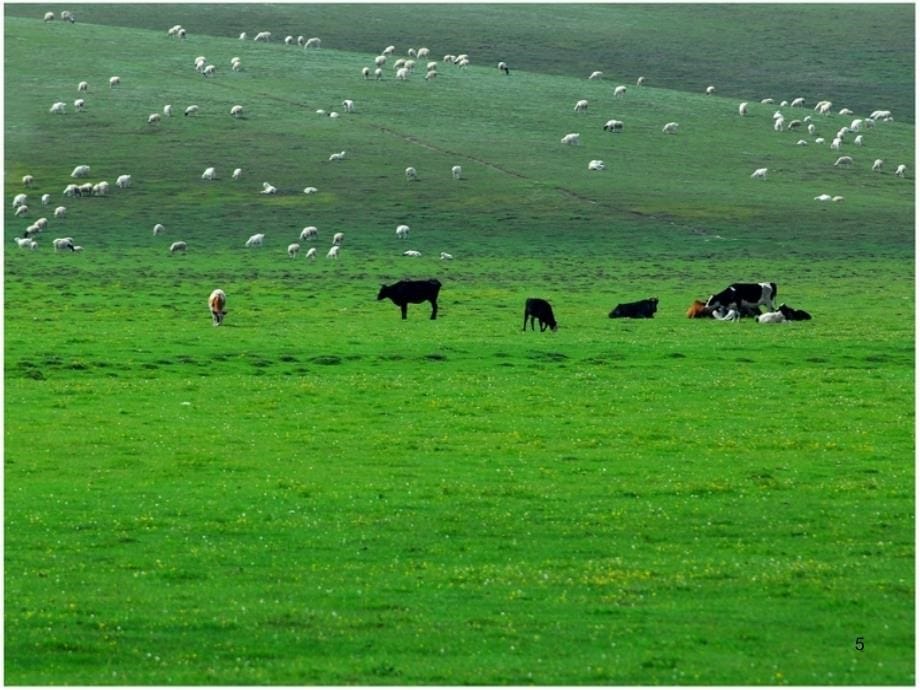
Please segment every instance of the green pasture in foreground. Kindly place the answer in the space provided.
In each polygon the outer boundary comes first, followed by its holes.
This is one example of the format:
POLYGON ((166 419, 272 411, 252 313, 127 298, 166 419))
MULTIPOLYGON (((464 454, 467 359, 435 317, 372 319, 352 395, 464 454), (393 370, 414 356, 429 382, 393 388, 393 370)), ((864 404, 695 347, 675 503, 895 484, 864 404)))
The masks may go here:
MULTIPOLYGON (((117 28, 117 6, 98 23, 44 23, 14 5, 5 19, 5 682, 10 685, 319 684, 717 684, 912 685, 914 681, 914 177, 895 178, 893 168, 914 160, 912 128, 895 121, 868 131, 851 169, 833 168, 835 153, 770 129, 773 107, 756 104, 742 121, 736 100, 648 88, 614 102, 611 84, 521 71, 504 81, 491 65, 442 71, 437 80, 363 82, 359 70, 374 57, 346 44, 313 52, 199 34, 183 45, 164 36, 173 22, 117 28), (686 306, 735 280, 776 280, 781 301, 811 311, 814 321, 772 326, 686 320, 686 306), (392 303, 374 301, 380 282, 429 275, 443 282, 440 319, 429 321, 427 305, 411 305, 407 322, 392 303), (101 198, 64 200, 60 192, 79 163, 91 164, 93 182, 132 173, 134 185, 101 198), (284 250, 306 224, 319 226, 321 257, 336 230, 346 234, 340 260, 288 260, 284 250), (10 239, 46 210, 35 202, 44 191, 69 208, 65 220, 51 219, 36 252, 20 251, 10 239), (521 332, 523 300, 530 295, 550 299, 561 325, 557 333, 521 332), (656 295, 662 302, 654 320, 612 321, 605 315, 617 303, 656 295), (26 172, 35 176, 28 219, 15 218, 9 203, 26 172), (204 300, 215 286, 228 292, 225 326, 212 329, 204 300), (69 235, 86 248, 79 254, 54 254, 49 239, 69 235), (332 121, 313 112, 339 108, 342 98, 354 98, 358 112, 332 121), (205 81, 191 67, 199 53, 218 65, 217 77, 205 81), (150 129, 145 118, 169 101, 178 114, 150 129), (91 81, 85 114, 70 108, 81 79, 91 81), (248 252, 242 244, 254 231, 266 233, 266 247, 248 252), (600 130, 610 116, 628 122, 622 136, 600 130), (580 148, 556 143, 569 130, 583 133, 580 148), (168 244, 186 239, 189 255, 168 256, 168 244), (592 99, 588 117, 571 112, 577 98, 592 99), (263 179, 280 188, 276 198, 257 194, 263 179), (67 116, 47 114, 55 99, 68 102, 67 116), (669 119, 682 123, 676 138, 659 132, 669 119), (836 205, 813 201, 822 192, 846 196, 836 205), (411 225, 409 242, 395 240, 395 225, 411 225), (603 174, 586 171, 592 157, 608 162, 603 174), (219 169, 213 184, 198 179, 209 164, 219 169), (236 122, 226 113, 242 103, 248 116, 236 122), (419 183, 403 180, 407 164, 419 169, 419 183), (180 116, 191 102, 202 106, 199 117, 180 116), (882 174, 868 170, 875 157, 887 160, 882 174), (449 166, 460 163, 465 179, 452 181, 449 166), (244 71, 229 71, 232 55, 241 55, 244 71), (769 166, 766 183, 748 176, 769 166)), ((184 6, 188 19, 228 27, 233 8, 184 6)), ((825 136, 853 118, 817 119, 825 136)), ((595 9, 564 8, 584 22, 595 9)))

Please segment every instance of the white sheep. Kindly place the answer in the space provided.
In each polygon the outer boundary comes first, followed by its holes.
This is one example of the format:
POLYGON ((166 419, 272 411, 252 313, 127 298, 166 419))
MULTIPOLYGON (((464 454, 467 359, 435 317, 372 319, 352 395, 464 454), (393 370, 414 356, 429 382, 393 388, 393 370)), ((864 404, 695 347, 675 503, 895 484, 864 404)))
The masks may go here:
POLYGON ((418 257, 422 256, 421 252, 417 250, 407 250, 403 252, 403 256, 412 257, 418 257))
POLYGON ((14 239, 20 249, 27 249, 34 250, 38 246, 36 241, 30 237, 26 236, 21 238, 15 236, 14 239))
POLYGON ((312 37, 307 39, 304 45, 304 49, 315 48, 321 48, 321 39, 317 37, 312 37))
POLYGON ((43 206, 47 206, 50 204, 51 200, 51 195, 48 193, 46 193, 41 196, 41 205, 43 206))
POLYGON ((502 61, 500 61, 497 65, 498 70, 502 72, 507 75, 511 74, 510 73, 510 70, 506 62, 502 61))
POLYGON ((822 137, 817 137, 814 142, 816 144, 822 144, 826 143, 826 140, 822 137))
POLYGON ((451 169, 452 178, 455 180, 460 180, 462 176, 462 166, 458 165, 454 165, 451 169))
POLYGON ((392 54, 395 50, 395 46, 391 45, 389 45, 382 51, 382 55, 387 56, 392 54))
POLYGON ((28 214, 29 210, 28 206, 23 204, 16 207, 14 213, 15 216, 18 217, 23 216, 28 214))
POLYGON ((711 95, 715 93, 716 89, 713 85, 710 85, 706 87, 705 91, 706 95, 711 95))
POLYGON ((399 239, 407 239, 409 234, 409 225, 402 224, 397 226, 396 231, 396 237, 399 239))
POLYGON ((116 181, 116 185, 120 188, 125 189, 132 185, 132 175, 124 174, 117 177, 116 181))
POLYGON ((89 196, 92 194, 95 187, 92 183, 86 183, 79 186, 77 196, 89 196))
POLYGON ((233 180, 239 180, 242 174, 242 169, 240 168, 235 168, 231 176, 233 180))
POLYGON ((241 62, 238 58, 236 59, 231 61, 231 70, 235 72, 241 71, 241 62))
POLYGON ((154 236, 158 236, 166 231, 165 226, 161 224, 158 223, 154 225, 153 230, 153 234, 154 236))
POLYGON ((184 116, 188 116, 197 114, 199 110, 199 105, 191 105, 186 107, 184 111, 184 116))
POLYGON ((400 80, 407 80, 409 76, 409 70, 405 67, 401 67, 397 69, 395 77, 400 80))
POLYGON ((241 32, 239 36, 239 40, 246 40, 247 38, 247 33, 245 32, 241 32))
POLYGON ((768 168, 758 168, 749 176, 753 179, 757 179, 766 180, 768 168))
POLYGON ((68 21, 71 23, 75 23, 75 18, 72 12, 68 10, 64 10, 60 12, 60 17, 62 21, 68 21))
POLYGON ((899 177, 905 177, 907 169, 906 164, 899 164, 896 169, 895 175, 899 177))
POLYGON ((774 118, 774 123, 773 127, 774 131, 781 132, 784 130, 785 121, 784 118, 780 117, 775 119, 774 118))
POLYGON ((602 160, 591 160, 588 164, 588 169, 592 171, 600 171, 605 169, 606 167, 602 160))
POLYGON ((23 176, 21 181, 22 181, 23 186, 27 187, 31 187, 34 181, 33 175, 28 174, 23 176))
POLYGON ((294 259, 300 251, 301 246, 297 243, 290 243, 287 248, 287 253, 290 259, 294 259))
POLYGON ((56 18, 54 12, 49 11, 44 14, 44 18, 43 19, 45 22, 52 21, 56 18))
POLYGON ((339 254, 340 249, 340 245, 333 245, 326 254, 326 258, 337 259, 339 254))
POLYGON ((300 47, 304 47, 306 42, 306 38, 302 35, 298 35, 297 40, 297 45, 300 47))
POLYGON ((212 64, 207 64, 201 71, 202 76, 207 78, 213 75, 216 71, 216 66, 212 64))
POLYGON ((85 99, 79 98, 74 100, 73 104, 74 108, 77 112, 85 112, 85 99))
POLYGON ((805 97, 797 97, 790 102, 790 107, 804 107, 805 103, 805 97))
POLYGON ((823 202, 829 201, 832 199, 831 195, 824 193, 814 197, 815 202, 816 201, 823 202))
POLYGON ((426 47, 422 47, 417 50, 416 57, 420 59, 423 58, 428 57, 431 51, 426 47))
POLYGON ((87 81, 80 81, 77 88, 79 93, 80 92, 87 92, 89 87, 89 85, 87 81))
POLYGON ((746 102, 742 102, 741 104, 740 102, 738 109, 739 115, 743 117, 743 116, 747 115, 748 111, 748 103, 746 102))
POLYGON ((440 259, 443 260, 453 260, 454 256, 444 251, 440 252, 440 259))
POLYGON ((761 104, 772 104, 775 102, 773 98, 765 98, 760 100, 761 104))
POLYGON ((350 99, 344 99, 342 103, 343 108, 346 113, 350 113, 354 112, 354 101, 350 99))
POLYGON ((18 207, 26 204, 28 200, 27 194, 23 193, 19 193, 14 196, 12 203, 14 209, 18 207))
POLYGON ((365 80, 369 79, 371 74, 371 69, 366 66, 362 68, 362 75, 365 80))
POLYGON ((74 251, 74 245, 73 238, 69 237, 64 238, 56 238, 52 240, 52 244, 55 252, 66 250, 74 251))
POLYGON ((298 238, 302 241, 313 240, 318 237, 318 230, 316 226, 305 226, 302 230, 298 238))
POLYGON ((230 115, 235 118, 239 118, 243 116, 243 107, 240 105, 234 105, 230 111, 230 115))
POLYGON ((287 35, 284 39, 284 44, 287 45, 294 45, 295 43, 295 39, 293 35, 287 35))
POLYGON ((844 201, 845 197, 838 195, 832 197, 832 202, 839 202, 844 201))
POLYGON ((264 233, 256 233, 248 238, 245 244, 245 248, 259 247, 263 246, 263 242, 265 237, 264 233))
POLYGON ((187 243, 183 241, 176 241, 171 244, 169 248, 169 253, 173 254, 180 251, 184 253, 187 251, 187 243))
POLYGON ((585 98, 577 101, 574 107, 574 112, 586 112, 589 106, 589 102, 585 98))
POLYGON ((425 79, 427 81, 437 78, 438 74, 439 73, 435 70, 430 70, 426 72, 425 79))
POLYGON ((835 161, 834 166, 847 165, 851 165, 853 162, 853 158, 849 156, 841 156, 835 161))
POLYGON ((374 61, 375 67, 381 67, 386 64, 387 59, 387 55, 378 55, 374 61))
POLYGON ((201 179, 209 181, 212 181, 216 179, 216 171, 214 167, 207 167, 201 175, 201 179))
POLYGON ((167 104, 163 106, 163 115, 166 117, 171 117, 172 111, 172 106, 171 104, 167 104))
POLYGON ((666 123, 662 129, 662 133, 672 134, 676 134, 679 126, 679 124, 675 122, 666 123))
POLYGON ((626 94, 627 88, 625 85, 619 85, 615 87, 613 94, 615 98, 616 97, 622 96, 626 94))
POLYGON ((875 172, 881 172, 884 161, 883 159, 876 159, 873 164, 871 170, 875 172))
POLYGON ((271 37, 272 33, 267 31, 258 32, 254 38, 254 41, 269 42, 271 37))
POLYGON ((892 114, 890 110, 876 110, 871 113, 869 117, 873 120, 880 120, 878 119, 886 120, 892 118, 892 114))
POLYGON ((808 145, 808 141, 804 139, 801 139, 796 142, 797 147, 798 146, 806 146, 808 145))
POLYGON ((336 232, 333 236, 332 240, 332 244, 336 246, 341 245, 344 239, 344 232, 336 232))
POLYGON ((645 79, 646 80, 644 76, 639 76, 637 79, 636 86, 641 86, 645 83, 645 79))
POLYGON ((415 168, 410 166, 405 169, 405 176, 407 180, 417 180, 417 172, 415 168))
POLYGON ((109 191, 109 185, 107 181, 101 181, 96 184, 92 186, 92 196, 104 196, 108 195, 109 191))
POLYGON ((317 255, 317 247, 310 247, 305 254, 305 259, 315 260, 317 255))
POLYGON ((304 188, 303 193, 309 195, 309 194, 313 194, 318 192, 318 188, 311 186, 309 186, 304 188))
POLYGON ((161 120, 161 117, 159 113, 153 113, 148 116, 147 124, 152 125, 159 124, 161 120))
POLYGON ((615 133, 622 132, 625 124, 621 121, 615 119, 611 119, 606 122, 603 127, 604 131, 615 133))
POLYGON ((66 216, 67 211, 67 207, 63 206, 60 206, 55 208, 53 213, 54 217, 58 219, 66 216))
POLYGON ((849 116, 853 115, 853 111, 851 109, 847 108, 842 108, 839 112, 838 114, 842 115, 849 116))
POLYGON ((830 145, 831 150, 839 151, 842 143, 842 139, 836 136, 832 141, 830 145))
POLYGON ((855 136, 853 143, 857 146, 862 146, 863 144, 863 136, 862 134, 855 136))
POLYGON ((604 76, 602 71, 594 71, 589 75, 588 79, 591 80, 600 79, 604 76))
POLYGON ((331 153, 328 159, 330 161, 337 161, 344 160, 346 156, 346 151, 340 151, 342 152, 331 153))
POLYGON ((807 127, 807 131, 808 131, 810 135, 814 135, 816 132, 816 127, 813 123, 809 123, 807 127))
POLYGON ((267 182, 262 183, 263 188, 260 194, 273 195, 277 194, 277 188, 267 182))
POLYGON ((121 81, 119 76, 112 76, 109 80, 109 84, 110 88, 114 88, 115 86, 120 85, 121 81))
POLYGON ((66 109, 66 104, 63 102, 56 102, 52 104, 49 110, 49 113, 56 114, 65 114, 66 112, 65 107, 66 109))
POLYGON ((376 80, 381 80, 383 77, 383 70, 379 67, 374 70, 374 75, 376 80))
POLYGON ((580 133, 568 133, 561 138, 561 143, 567 145, 578 145, 580 142, 580 133))

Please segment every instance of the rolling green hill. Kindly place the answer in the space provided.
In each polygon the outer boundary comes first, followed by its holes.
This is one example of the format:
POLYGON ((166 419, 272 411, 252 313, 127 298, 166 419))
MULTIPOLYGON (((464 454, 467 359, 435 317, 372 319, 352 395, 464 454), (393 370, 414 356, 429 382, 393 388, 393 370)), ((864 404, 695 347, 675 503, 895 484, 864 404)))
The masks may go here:
POLYGON ((6 4, 4 8, 5 122, 5 683, 12 684, 561 685, 672 684, 853 685, 914 684, 914 162, 912 6, 601 6, 78 5, 76 24, 40 21, 48 6, 6 4), (687 305, 737 280, 776 281, 780 300, 813 313, 813 321, 774 325, 685 319, 687 305), (362 80, 361 69, 388 43, 431 47, 439 76, 394 80, 391 57, 382 80, 362 80), (381 282, 431 276, 443 282, 438 320, 414 304, 405 322, 391 303, 374 301, 381 282), (530 295, 549 298, 561 325, 556 333, 521 332, 521 307, 530 295), (63 197, 78 163, 113 186, 104 197, 63 197), (655 295, 661 302, 654 320, 608 320, 614 304, 655 295), (835 132, 880 106, 896 119, 846 136, 839 152, 828 148, 835 132), (215 286, 229 294, 227 323, 212 329, 204 300, 215 286), (12 242, 40 215, 50 219, 33 252, 12 242), (323 37, 318 51, 282 45, 287 33, 323 37), (320 230, 293 260, 285 250, 309 224, 320 230), (856 114, 819 116, 811 108, 824 96, 856 114), (758 103, 765 96, 808 99, 803 109, 758 103), (84 251, 54 253, 49 240, 69 235, 84 251), (334 232, 346 234, 339 260, 322 258, 334 232), (273 31, 270 44, 237 40, 243 32, 273 31), (474 58, 465 70, 439 59, 462 51, 474 58), (193 69, 200 54, 218 69, 210 79, 193 69), (17 218, 9 201, 25 191, 28 215, 17 218), (773 131, 776 109, 800 128, 773 131), (189 28, 185 42, 165 35, 176 22, 189 28), (247 236, 265 233, 264 248, 244 250, 247 236), (625 122, 622 134, 601 129, 611 117, 625 122), (168 254, 177 239, 188 242, 188 254, 168 254), (579 146, 559 143, 567 132, 581 133, 579 146), (411 225, 408 241, 393 235, 400 223, 411 225), (147 124, 168 103, 174 114, 147 124))

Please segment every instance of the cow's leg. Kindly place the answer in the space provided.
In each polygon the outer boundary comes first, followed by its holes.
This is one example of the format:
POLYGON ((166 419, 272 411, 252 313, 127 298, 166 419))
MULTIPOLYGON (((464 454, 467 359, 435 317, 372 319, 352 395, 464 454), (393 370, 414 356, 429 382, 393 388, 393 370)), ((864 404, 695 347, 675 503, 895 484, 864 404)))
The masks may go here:
POLYGON ((436 320, 437 316, 438 307, 436 299, 432 299, 431 301, 432 307, 432 311, 430 319, 432 320, 436 320))
POLYGON ((400 305, 402 318, 404 320, 408 319, 407 318, 407 309, 408 303, 404 303, 400 305))

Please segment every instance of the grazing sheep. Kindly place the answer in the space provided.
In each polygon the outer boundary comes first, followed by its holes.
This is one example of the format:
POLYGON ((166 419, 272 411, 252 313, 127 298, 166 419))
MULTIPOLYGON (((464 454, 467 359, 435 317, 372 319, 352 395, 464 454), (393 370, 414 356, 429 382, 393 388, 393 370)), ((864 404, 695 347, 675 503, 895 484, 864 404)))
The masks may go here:
POLYGON ((242 169, 240 168, 235 168, 231 176, 233 180, 239 180, 242 174, 242 169))
POLYGON ((265 237, 264 233, 256 233, 248 238, 245 244, 245 248, 259 247, 263 246, 263 242, 265 237))
POLYGON ((418 49, 416 56, 417 58, 421 59, 429 56, 430 51, 427 47, 423 47, 418 49))
POLYGON ((774 131, 781 132, 784 130, 784 125, 785 123, 784 118, 781 117, 774 119, 774 123, 773 127, 774 131))
POLYGON ((197 114, 199 110, 199 105, 191 105, 184 109, 184 116, 188 116, 197 114))
POLYGON ((588 100, 582 99, 577 101, 574 107, 574 112, 587 112, 589 104, 588 100))
POLYGON ((386 64, 387 59, 387 55, 378 55, 374 61, 375 67, 381 67, 386 64))
POLYGON ((216 66, 212 64, 208 64, 202 69, 201 73, 203 77, 209 77, 213 75, 216 71, 216 66))
POLYGON ((842 108, 839 112, 838 114, 842 115, 849 116, 853 115, 853 111, 851 109, 847 108, 842 108))
POLYGON ((567 145, 578 145, 580 142, 580 133, 568 133, 561 138, 561 143, 567 145))
POLYGON ((73 238, 69 237, 63 238, 57 238, 51 241, 54 248, 55 252, 66 250, 74 251, 74 245, 73 238))
POLYGON ((120 188, 124 189, 131 186, 132 180, 132 176, 130 175, 124 174, 117 177, 116 181, 116 185, 120 188))
POLYGON ((878 120, 880 119, 885 120, 892 119, 892 114, 890 110, 876 110, 871 113, 869 117, 873 120, 878 120))
POLYGON ((621 121, 615 119, 611 119, 606 122, 603 127, 604 131, 615 133, 622 132, 625 124, 621 121))
POLYGON ((753 179, 759 179, 766 180, 768 168, 758 168, 749 176, 753 179))
POLYGON ((321 39, 317 37, 312 37, 307 39, 304 45, 304 49, 315 48, 321 48, 321 39))
POLYGON ((65 114, 66 112, 65 107, 66 109, 66 104, 63 102, 56 102, 52 104, 49 110, 49 113, 56 114, 65 114))
POLYGON ((855 136, 853 143, 857 146, 862 146, 863 144, 863 136, 862 134, 855 136))
POLYGON ((159 113, 153 113, 148 116, 147 124, 152 125, 159 124, 161 120, 161 117, 159 113))
POLYGON ((209 181, 213 181, 216 177, 216 171, 214 167, 207 167, 201 176, 201 179, 209 181))
POLYGON ((305 226, 302 230, 298 238, 302 241, 313 240, 318 237, 318 230, 316 226, 305 226))
POLYGON ((26 174, 28 175, 23 176, 22 178, 22 182, 23 186, 27 187, 31 187, 34 181, 34 179, 32 175, 26 174))
POLYGON ((775 102, 773 98, 765 98, 760 101, 762 105, 763 104, 772 104, 775 102))
POLYGON ((49 11, 44 14, 44 18, 43 19, 45 22, 52 21, 56 18, 54 12, 49 11))
POLYGON ((171 104, 167 104, 163 106, 163 115, 166 117, 171 117, 172 112, 172 108, 171 104))
POLYGON ((74 197, 78 195, 78 189, 77 185, 73 184, 68 184, 63 191, 63 195, 67 197, 74 197))
POLYGON ((440 259, 443 260, 453 260, 454 256, 444 251, 440 252, 440 259))
POLYGON ((78 84, 78 92, 87 92, 89 87, 88 82, 86 81, 80 81, 78 84))
POLYGON ((602 160, 591 160, 588 165, 588 169, 591 171, 599 171, 604 170, 606 166, 602 160))
POLYGON ((247 38, 247 33, 245 32, 241 32, 239 36, 239 40, 246 40, 247 38))
POLYGON ((400 80, 407 80, 409 76, 409 70, 405 67, 401 67, 397 69, 395 77, 400 80))
POLYGON ((234 105, 230 111, 230 115, 235 118, 239 118, 243 116, 243 107, 240 105, 234 105))
POLYGON ((17 217, 23 216, 28 214, 29 210, 28 205, 21 205, 15 208, 14 215, 17 217))
POLYGON ((309 186, 304 188, 303 192, 305 193, 303 194, 313 194, 318 192, 318 189, 315 187, 309 186))
POLYGON ((34 250, 38 246, 36 241, 27 236, 22 238, 14 237, 14 239, 20 249, 27 249, 34 250))
POLYGON ((100 182, 92 186, 92 196, 106 196, 109 191, 109 185, 107 181, 100 181, 100 182))
POLYGON ((73 104, 76 111, 81 112, 85 111, 85 99, 79 98, 74 100, 73 104))
POLYGON ((591 80, 600 79, 604 76, 602 71, 594 71, 589 75, 588 79, 591 80))
POLYGON ((837 137, 832 140, 830 147, 832 150, 839 151, 842 143, 842 139, 838 137, 837 137))
POLYGON ((344 232, 338 232, 333 235, 332 244, 336 246, 341 245, 344 239, 344 232))
POLYGON ((177 241, 170 244, 169 251, 170 255, 180 251, 184 253, 187 251, 187 243, 183 241, 177 241))
POLYGON ((418 257, 422 256, 421 252, 416 250, 407 250, 403 252, 403 256, 412 257, 418 257))
POLYGON ((79 186, 77 196, 88 196, 92 195, 96 186, 91 183, 86 183, 79 186))
POLYGON ((254 41, 269 42, 271 37, 272 33, 267 31, 258 32, 254 38, 254 41))
POLYGON ((71 23, 75 23, 75 17, 71 12, 67 10, 63 10, 60 14, 61 21, 68 21, 71 23))
POLYGON ((305 254, 305 259, 315 260, 317 255, 317 247, 310 247, 305 254))
POLYGON ((284 39, 284 44, 287 45, 294 45, 295 43, 295 38, 291 35, 287 35, 284 39))
POLYGON ((662 129, 662 133, 672 134, 676 134, 679 126, 679 124, 675 122, 666 123, 662 129))
POLYGON ((638 86, 642 86, 645 82, 645 77, 640 75, 637 79, 636 85, 638 86))
POLYGON ((362 68, 362 75, 365 80, 369 79, 371 75, 371 69, 366 66, 362 68))
POLYGON ((53 214, 55 218, 62 218, 66 216, 67 211, 67 207, 60 206, 55 208, 53 214))
POLYGON ((379 67, 374 70, 374 75, 376 80, 381 80, 383 77, 383 70, 379 67))
POLYGON ((27 195, 24 193, 19 193, 14 196, 13 200, 12 205, 14 209, 18 207, 26 204, 28 199, 27 195))
POLYGON ((297 243, 290 243, 287 248, 287 253, 290 259, 294 259, 300 251, 301 246, 297 243))
POLYGON ((873 164, 871 170, 875 172, 881 172, 884 161, 883 159, 876 159, 873 164))
POLYGON ((847 165, 852 165, 853 161, 852 157, 848 156, 841 156, 835 161, 834 166, 847 165))
POLYGON ((839 195, 832 197, 832 202, 839 202, 844 201, 845 197, 841 196, 842 195, 839 195))
POLYGON ((800 146, 804 146, 808 145, 808 141, 803 139, 801 139, 796 142, 796 145, 800 146))
POLYGON ((405 176, 407 180, 417 180, 417 172, 415 168, 410 166, 405 169, 405 176))
POLYGON ((46 193, 41 196, 41 205, 44 206, 48 206, 50 203, 51 199, 51 195, 47 193, 46 193))
POLYGON ((158 236, 163 233, 165 232, 165 226, 162 226, 164 225, 158 223, 154 225, 153 230, 153 234, 154 236, 158 236))
POLYGON ((112 76, 109 80, 109 84, 110 88, 114 88, 115 86, 120 85, 121 81, 119 76, 112 76))
POLYGON ((34 222, 32 225, 40 231, 46 230, 48 223, 48 219, 44 217, 41 217, 34 222))
POLYGON ((804 107, 805 101, 805 97, 798 97, 794 99, 790 102, 790 107, 804 107))
POLYGON ((410 229, 408 225, 401 224, 397 226, 396 231, 396 237, 399 239, 407 239, 409 235, 409 229, 410 229))
POLYGON ((343 108, 346 113, 354 113, 354 101, 350 99, 344 99, 342 103, 343 108))
POLYGON ((395 46, 391 45, 389 45, 382 51, 382 55, 387 56, 392 54, 395 50, 395 46))
POLYGON ((339 117, 339 113, 334 111, 333 111, 329 113, 329 117, 333 119, 335 119, 339 117))
POLYGON ((237 58, 233 60, 231 60, 231 70, 235 72, 241 71, 241 61, 237 58))
POLYGON ((328 161, 338 161, 343 160, 346 156, 345 150, 340 152, 330 154, 328 161))
POLYGON ((706 87, 705 91, 706 95, 710 95, 714 94, 716 90, 714 86, 712 85, 711 85, 706 87))
POLYGON ((273 195, 277 194, 277 188, 267 182, 262 183, 263 188, 260 194, 273 195))
POLYGON ((830 201, 832 199, 831 195, 824 193, 823 193, 813 198, 815 201, 826 202, 826 201, 830 201))
POLYGON ((339 254, 340 249, 340 245, 333 245, 326 254, 326 258, 337 259, 339 254))
POLYGON ((809 123, 807 127, 807 131, 808 131, 810 135, 814 135, 816 131, 816 127, 813 123, 809 123))
POLYGON ((451 169, 452 178, 455 180, 460 180, 462 175, 462 167, 459 165, 454 165, 451 169))
POLYGON ((627 88, 625 85, 619 85, 615 87, 613 94, 615 98, 616 97, 622 96, 626 94, 627 88))
POLYGON ((740 116, 746 116, 748 112, 748 104, 747 102, 743 102, 739 104, 738 111, 740 116))
POLYGON ((899 177, 905 177, 907 169, 906 164, 899 164, 896 169, 895 175, 899 177))
POLYGON ((504 61, 500 61, 497 65, 497 68, 502 72, 507 75, 511 74, 510 73, 510 70, 508 66, 504 61))
POLYGON ((437 78, 438 74, 439 73, 435 70, 430 70, 426 72, 425 79, 426 81, 437 78))

